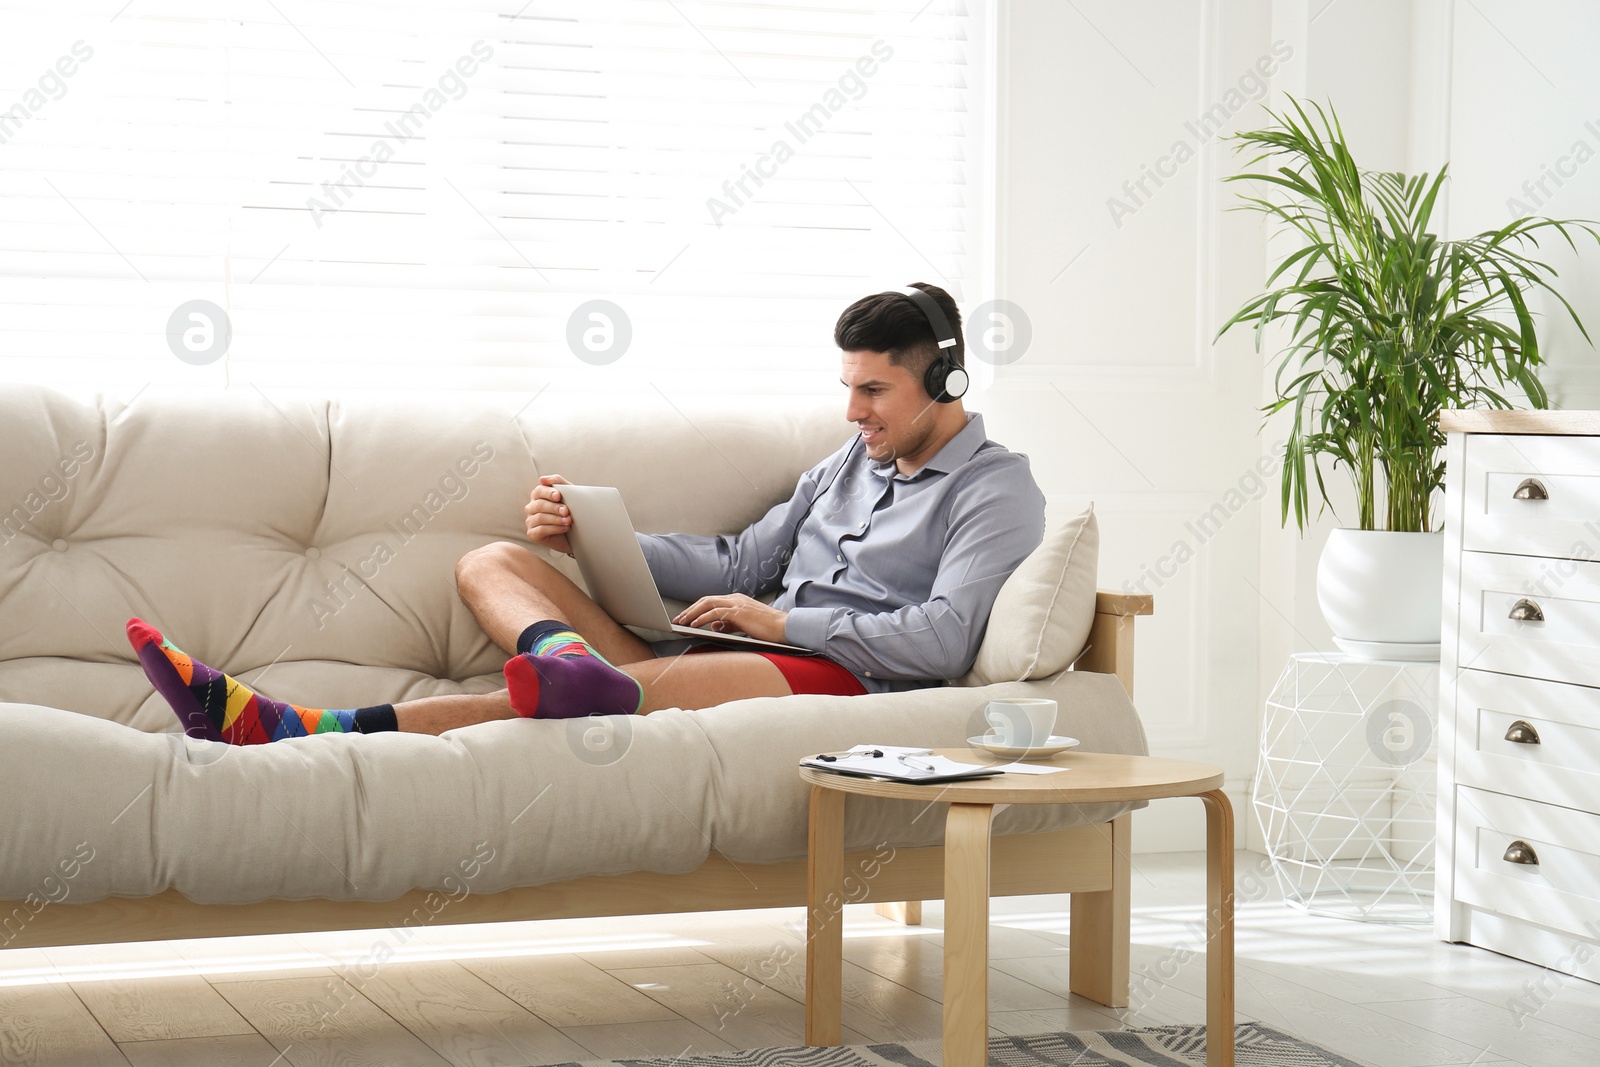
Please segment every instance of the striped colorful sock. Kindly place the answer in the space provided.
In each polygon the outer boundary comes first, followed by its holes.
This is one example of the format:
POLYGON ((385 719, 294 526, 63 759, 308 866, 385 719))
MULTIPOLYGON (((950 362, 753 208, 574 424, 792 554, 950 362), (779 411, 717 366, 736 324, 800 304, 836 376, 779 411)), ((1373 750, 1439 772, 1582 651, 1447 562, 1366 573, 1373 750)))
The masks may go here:
POLYGON ((519 646, 529 649, 507 662, 504 669, 511 707, 524 717, 565 718, 601 714, 637 714, 644 700, 641 683, 614 667, 565 622, 549 620, 527 628, 519 640, 519 646))
POLYGON ((291 737, 330 732, 375 732, 398 729, 392 704, 358 709, 311 709, 267 699, 236 680, 186 655, 143 620, 131 617, 126 624, 127 635, 150 682, 170 704, 189 737, 243 745, 265 743, 291 737))

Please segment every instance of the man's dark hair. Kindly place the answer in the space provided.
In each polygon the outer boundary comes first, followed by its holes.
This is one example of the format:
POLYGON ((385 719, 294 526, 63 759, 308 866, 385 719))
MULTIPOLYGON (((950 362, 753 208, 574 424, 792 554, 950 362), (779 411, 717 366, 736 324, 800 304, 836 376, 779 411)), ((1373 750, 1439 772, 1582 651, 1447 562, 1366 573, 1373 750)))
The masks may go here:
MULTIPOLYGON (((920 384, 928 366, 934 362, 939 352, 934 330, 920 307, 904 294, 888 292, 870 295, 855 302, 840 315, 834 331, 835 344, 843 351, 873 351, 886 353, 893 365, 904 366, 920 384)), ((946 291, 937 286, 920 282, 911 284, 928 294, 940 307, 956 336, 958 344, 946 350, 958 365, 964 364, 960 313, 955 302, 946 291)))

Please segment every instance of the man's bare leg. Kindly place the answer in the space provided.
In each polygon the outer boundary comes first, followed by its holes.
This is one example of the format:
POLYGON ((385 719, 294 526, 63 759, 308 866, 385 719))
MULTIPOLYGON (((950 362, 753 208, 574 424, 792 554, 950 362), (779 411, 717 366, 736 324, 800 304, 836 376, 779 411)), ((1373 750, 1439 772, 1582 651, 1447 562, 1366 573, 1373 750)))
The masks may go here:
MULTIPOLYGON (((642 714, 668 707, 699 708, 747 697, 789 694, 789 689, 781 673, 766 658, 746 652, 720 652, 657 659, 649 645, 618 625, 559 571, 514 545, 498 544, 468 555, 457 570, 462 597, 496 643, 514 656, 517 636, 532 622, 558 618, 572 627, 615 666, 640 682, 642 714)), ((486 721, 514 717, 507 689, 485 694, 455 694, 402 702, 392 706, 399 730, 433 734, 486 721)), ((190 671, 209 671, 208 680, 195 684, 249 688, 187 657, 142 619, 129 619, 129 637, 153 683, 167 700, 192 704, 197 698, 188 692, 192 674, 179 672, 172 657, 180 657, 190 671), (170 685, 163 685, 162 669, 170 674, 170 685)), ((184 707, 174 702, 174 709, 188 727, 184 707)), ((311 709, 314 714, 328 716, 328 711, 311 709)))
MULTIPOLYGON (((640 714, 669 707, 700 708, 747 697, 790 695, 789 685, 774 665, 759 655, 735 651, 657 658, 650 645, 614 621, 570 579, 535 554, 509 542, 496 542, 465 555, 456 570, 458 593, 490 639, 510 655, 517 655, 516 641, 525 628, 538 620, 559 619, 567 623, 608 661, 640 682, 645 694, 640 714)), ((516 717, 505 689, 489 694, 459 694, 417 699, 394 706, 400 730, 434 734, 476 723, 516 717)))
POLYGON ((510 706, 507 690, 502 689, 488 694, 452 694, 406 701, 394 705, 397 724, 400 731, 438 735, 444 731, 488 721, 518 717, 510 706))
MULTIPOLYGON (((694 709, 750 697, 790 695, 791 691, 781 672, 763 656, 741 651, 719 651, 685 656, 673 656, 626 664, 619 668, 639 681, 644 692, 640 715, 671 707, 694 709)), ((518 717, 510 706, 507 689, 478 695, 459 694, 425 698, 394 705, 400 731, 434 734, 477 723, 518 717)))
POLYGON ((644 692, 640 715, 671 707, 690 709, 711 707, 733 700, 764 696, 785 696, 793 693, 784 676, 772 662, 755 653, 742 651, 716 651, 711 652, 663 657, 621 668, 640 682, 644 692))
POLYGON ((457 592, 488 637, 510 656, 518 654, 516 640, 530 624, 550 619, 565 621, 614 667, 656 658, 650 645, 617 623, 570 579, 531 551, 508 542, 495 542, 466 554, 456 568, 457 592))

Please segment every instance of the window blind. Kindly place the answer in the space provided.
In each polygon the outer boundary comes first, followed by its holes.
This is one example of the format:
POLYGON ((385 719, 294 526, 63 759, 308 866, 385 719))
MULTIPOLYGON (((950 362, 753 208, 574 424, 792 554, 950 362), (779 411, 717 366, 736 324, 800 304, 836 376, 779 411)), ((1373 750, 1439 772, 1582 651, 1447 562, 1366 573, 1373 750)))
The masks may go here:
POLYGON ((0 18, 0 364, 7 376, 89 388, 194 382, 310 388, 523 389, 554 380, 714 389, 731 382, 838 388, 832 322, 858 295, 917 279, 944 285, 965 306, 973 273, 977 130, 972 14, 961 0, 891 0, 871 6, 684 0, 476 0, 450 5, 326 0, 62 0, 44 8, 12 6, 0 18), (199 320, 173 315, 196 300, 222 308, 232 329, 222 356, 199 320))

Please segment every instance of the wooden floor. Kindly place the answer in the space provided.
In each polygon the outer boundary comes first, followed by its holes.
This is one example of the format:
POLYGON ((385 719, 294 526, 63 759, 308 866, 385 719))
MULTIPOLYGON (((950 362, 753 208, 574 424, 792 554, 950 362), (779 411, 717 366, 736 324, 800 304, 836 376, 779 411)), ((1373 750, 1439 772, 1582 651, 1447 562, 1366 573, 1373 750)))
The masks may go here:
MULTIPOLYGON (((389 932, 0 952, 0 1063, 257 1067, 328 1065, 520 1065, 800 1044, 802 1031, 803 919, 801 908, 770 911, 429 929, 397 949, 389 932)), ((1239 1015, 1300 1036, 1373 1067, 1521 1064, 1527 1067, 1588 1067, 1600 1061, 1600 987, 1476 949, 1436 942, 1425 928, 1380 926, 1308 917, 1283 905, 1271 884, 1248 880, 1263 857, 1239 853, 1238 988, 1239 1015)), ((1127 1027, 1203 1021, 1203 856, 1197 853, 1134 857, 1134 1001, 1128 1010, 1110 1010, 1062 993, 1067 983, 1065 896, 997 899, 991 937, 991 1023, 996 1034, 1127 1027)), ((909 1041, 939 1036, 942 906, 929 901, 924 927, 899 927, 854 904, 845 913, 845 1041, 909 1041)))

